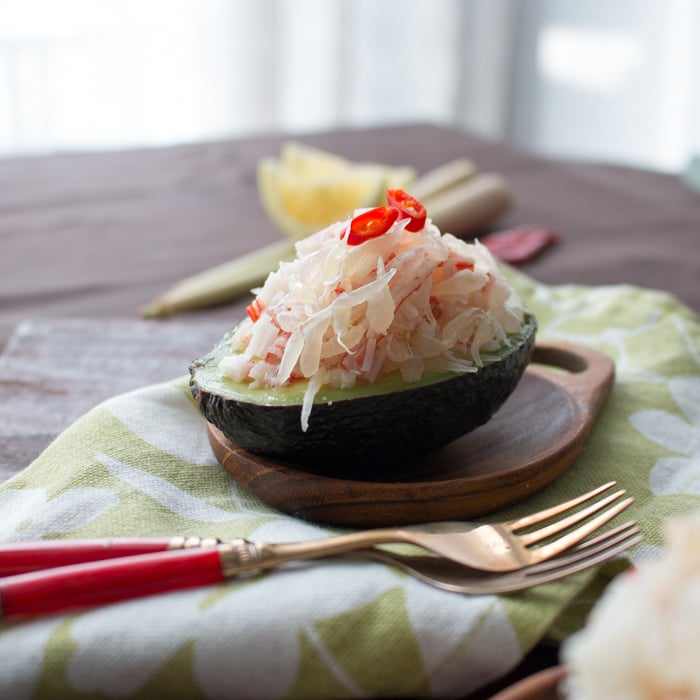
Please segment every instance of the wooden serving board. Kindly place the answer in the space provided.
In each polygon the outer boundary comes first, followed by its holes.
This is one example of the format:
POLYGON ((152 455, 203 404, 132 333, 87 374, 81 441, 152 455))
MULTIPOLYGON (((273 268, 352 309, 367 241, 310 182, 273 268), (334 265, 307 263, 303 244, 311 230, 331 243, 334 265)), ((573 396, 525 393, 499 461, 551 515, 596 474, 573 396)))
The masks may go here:
POLYGON ((614 379, 614 363, 607 355, 586 347, 558 343, 537 345, 533 357, 514 393, 488 423, 426 457, 398 465, 388 465, 386 470, 356 468, 353 472, 335 470, 331 463, 323 473, 250 453, 232 443, 214 426, 208 425, 210 443, 219 462, 239 484, 275 508, 306 520, 344 526, 370 527, 447 520, 462 520, 488 514, 520 500, 541 489, 565 471, 578 456, 608 395, 614 379))

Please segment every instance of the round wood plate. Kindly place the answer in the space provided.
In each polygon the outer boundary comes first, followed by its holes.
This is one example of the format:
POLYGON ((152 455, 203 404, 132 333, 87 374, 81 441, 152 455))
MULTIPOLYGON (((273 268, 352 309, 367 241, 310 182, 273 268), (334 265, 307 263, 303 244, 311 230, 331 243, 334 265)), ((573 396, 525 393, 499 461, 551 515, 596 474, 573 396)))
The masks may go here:
POLYGON ((614 379, 614 363, 607 355, 586 347, 556 343, 537 345, 530 364, 513 394, 488 423, 439 450, 415 461, 369 470, 360 465, 350 470, 336 471, 331 464, 310 468, 255 455, 236 446, 212 425, 208 425, 209 439, 218 461, 239 484, 275 508, 306 520, 344 526, 374 527, 446 520, 462 520, 488 514, 523 499, 541 489, 565 471, 576 459, 608 395, 614 379))

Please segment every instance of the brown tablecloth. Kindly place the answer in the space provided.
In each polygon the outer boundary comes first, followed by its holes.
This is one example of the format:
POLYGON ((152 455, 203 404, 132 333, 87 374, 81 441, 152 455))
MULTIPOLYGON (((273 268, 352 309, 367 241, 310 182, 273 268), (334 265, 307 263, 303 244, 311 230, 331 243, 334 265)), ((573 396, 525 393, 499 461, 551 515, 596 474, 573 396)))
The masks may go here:
MULTIPOLYGON (((0 347, 21 319, 41 317, 134 317, 135 310, 180 279, 280 237, 261 209, 256 188, 256 163, 261 156, 276 154, 284 137, 259 138, 138 151, 22 158, 0 161, 0 347)), ((524 154, 504 145, 484 142, 458 131, 425 125, 367 130, 351 130, 299 137, 303 141, 355 159, 414 165, 419 173, 461 155, 474 159, 481 170, 497 171, 508 177, 517 202, 498 225, 536 223, 554 227, 563 241, 524 269, 542 282, 604 284, 626 282, 670 291, 700 311, 700 196, 675 177, 625 168, 549 161, 524 154)), ((190 319, 237 318, 245 302, 232 307, 188 315, 190 319)))
MULTIPOLYGON (((285 135, 134 151, 19 158, 0 161, 0 351, 21 322, 40 321, 39 325, 22 327, 0 368, 0 481, 27 464, 81 410, 117 391, 134 388, 134 382, 162 381, 175 365, 187 369, 187 356, 207 349, 216 323, 224 330, 241 318, 247 300, 162 321, 137 321, 137 310, 180 279, 281 237, 261 209, 256 186, 257 159, 278 153, 285 135), (95 341, 97 329, 59 325, 63 319, 130 320, 139 326, 110 326, 102 343, 95 341), (113 375, 106 382, 94 361, 84 361, 81 343, 90 341, 92 354, 103 352, 109 341, 120 345, 104 368, 113 375), (60 415, 42 405, 48 396, 72 394, 60 415), (117 373, 113 361, 121 359, 125 370, 117 373), (158 361, 167 346, 168 362, 158 361), (71 369, 71 344, 76 361, 71 369)), ((297 137, 302 141, 355 159, 413 166, 419 174, 461 155, 474 160, 480 170, 504 174, 513 190, 515 205, 493 228, 531 223, 557 229, 562 241, 526 265, 523 270, 543 282, 598 284, 630 283, 669 291, 700 312, 700 195, 673 176, 624 168, 552 161, 527 155, 502 144, 484 142, 459 131, 425 125, 365 130, 350 130, 297 137)))
MULTIPOLYGON (((277 153, 285 135, 136 151, 0 160, 0 348, 8 347, 0 367, 0 421, 0 481, 27 464, 74 415, 106 396, 187 368, 187 359, 208 348, 214 335, 240 319, 247 299, 220 308, 186 314, 167 321, 136 321, 136 310, 180 279, 280 238, 260 207, 255 181, 258 158, 277 153), (76 345, 92 336, 91 355, 85 356, 76 345), (72 346, 77 364, 91 373, 70 372, 72 346), (159 342, 169 345, 168 361, 159 361, 159 342), (106 323, 82 327, 80 320, 106 323), (34 409, 50 396, 45 411, 34 409), (23 428, 31 416, 35 426, 23 428)), ((454 130, 424 125, 303 135, 299 140, 355 159, 414 166, 419 173, 462 155, 474 160, 482 171, 496 171, 507 177, 517 202, 495 229, 525 223, 541 224, 556 229, 562 241, 523 268, 543 283, 630 284, 667 290, 700 312, 700 196, 673 176, 618 167, 544 160, 454 130)))

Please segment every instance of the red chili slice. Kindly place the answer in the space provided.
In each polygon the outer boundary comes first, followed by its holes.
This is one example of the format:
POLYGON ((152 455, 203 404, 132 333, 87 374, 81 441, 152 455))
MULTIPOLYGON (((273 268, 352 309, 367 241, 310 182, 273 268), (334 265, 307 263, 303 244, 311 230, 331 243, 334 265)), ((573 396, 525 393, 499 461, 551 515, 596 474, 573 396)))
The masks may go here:
POLYGON ((420 231, 424 226, 427 216, 426 208, 421 202, 402 189, 389 189, 387 192, 387 200, 389 205, 398 209, 400 214, 401 218, 409 218, 410 220, 405 229, 412 232, 420 231))
POLYGON ((368 240, 379 236, 385 233, 389 230, 399 217, 399 213, 398 209, 391 207, 382 206, 366 211, 352 219, 346 241, 348 245, 358 245, 368 240))

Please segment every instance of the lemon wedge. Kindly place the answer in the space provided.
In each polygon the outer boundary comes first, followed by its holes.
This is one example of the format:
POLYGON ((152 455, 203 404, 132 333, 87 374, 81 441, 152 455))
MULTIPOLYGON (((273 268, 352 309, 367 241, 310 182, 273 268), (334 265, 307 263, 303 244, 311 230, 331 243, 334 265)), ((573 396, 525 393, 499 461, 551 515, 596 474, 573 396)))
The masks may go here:
POLYGON ((357 209, 372 207, 384 203, 386 187, 407 187, 415 178, 415 171, 409 167, 395 167, 373 163, 356 163, 333 154, 295 142, 287 142, 281 147, 280 158, 267 157, 261 160, 258 165, 257 177, 259 193, 264 210, 269 217, 282 232, 293 239, 303 238, 337 221, 345 219, 357 209))
POLYGON ((300 175, 308 175, 320 177, 337 175, 347 170, 351 165, 348 160, 338 155, 299 143, 295 141, 286 141, 281 147, 279 161, 284 167, 300 175))

